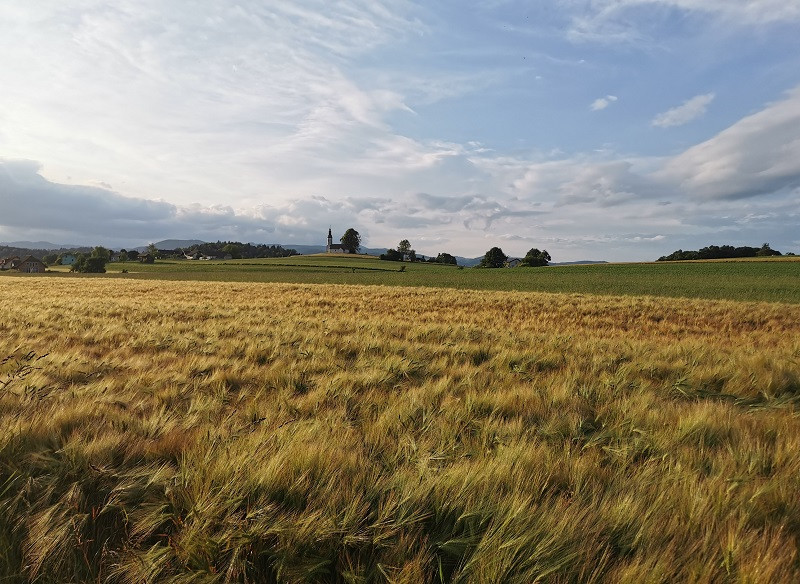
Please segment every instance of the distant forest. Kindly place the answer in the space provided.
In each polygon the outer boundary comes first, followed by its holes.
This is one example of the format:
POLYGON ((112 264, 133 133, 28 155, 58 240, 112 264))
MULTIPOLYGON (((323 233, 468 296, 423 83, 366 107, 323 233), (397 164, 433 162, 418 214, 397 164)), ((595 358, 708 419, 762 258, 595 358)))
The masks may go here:
POLYGON ((229 255, 234 259, 269 258, 286 257, 295 255, 299 255, 295 249, 285 248, 279 245, 254 244, 228 241, 226 242, 218 241, 214 243, 205 243, 189 247, 182 250, 185 254, 190 255, 196 254, 208 257, 222 257, 229 255))
POLYGON ((753 257, 759 257, 778 256, 782 255, 780 251, 774 250, 770 247, 768 243, 764 243, 760 248, 744 246, 740 247, 736 247, 729 245, 724 245, 720 246, 712 245, 702 248, 696 251, 686 250, 678 250, 669 255, 660 257, 657 261, 705 260, 706 259, 727 259, 753 257))
POLYGON ((13 257, 19 257, 24 258, 31 255, 41 260, 48 256, 55 257, 63 253, 89 253, 93 249, 90 247, 68 248, 62 248, 57 250, 24 248, 7 246, 0 246, 0 258, 13 257))
MULTIPOLYGON (((182 257, 186 255, 201 257, 222 258, 228 255, 235 259, 260 258, 278 258, 299 255, 295 249, 285 248, 280 245, 255 244, 227 241, 219 241, 214 243, 206 243, 181 249, 171 250, 153 250, 154 256, 163 257, 182 257)), ((0 258, 13 257, 26 257, 30 254, 50 265, 57 263, 57 259, 63 254, 68 253, 77 255, 91 253, 93 248, 89 247, 71 248, 64 248, 57 250, 35 249, 6 246, 0 246, 0 258)), ((134 259, 126 256, 122 259, 134 259)))

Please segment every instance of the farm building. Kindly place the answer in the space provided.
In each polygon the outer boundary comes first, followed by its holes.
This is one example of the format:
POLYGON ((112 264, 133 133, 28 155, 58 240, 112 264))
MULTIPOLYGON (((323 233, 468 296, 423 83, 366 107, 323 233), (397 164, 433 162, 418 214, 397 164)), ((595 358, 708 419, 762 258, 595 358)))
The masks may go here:
POLYGON ((3 258, 5 259, 0 260, 0 270, 16 270, 28 273, 44 273, 46 270, 46 265, 39 259, 33 256, 28 256, 23 260, 18 257, 3 258))
POLYGON ((0 270, 15 270, 19 264, 20 258, 16 256, 9 258, 3 258, 0 262, 0 270))
POLYGON ((5 271, 3 270, 16 269, 20 262, 20 258, 15 256, 15 257, 4 258, 0 260, 0 270, 5 271))

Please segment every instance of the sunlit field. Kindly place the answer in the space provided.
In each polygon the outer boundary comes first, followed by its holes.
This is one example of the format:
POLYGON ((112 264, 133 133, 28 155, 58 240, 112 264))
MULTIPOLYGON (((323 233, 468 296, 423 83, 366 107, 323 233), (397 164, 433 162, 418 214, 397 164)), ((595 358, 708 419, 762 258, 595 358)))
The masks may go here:
POLYGON ((800 581, 800 304, 391 286, 149 280, 122 273, 117 277, 2 276, 0 285, 0 447, 0 582, 275 582, 421 583, 746 582, 787 583, 800 581))
MULTIPOLYGON (((421 263, 402 263, 382 261, 370 256, 358 257, 314 255, 274 259, 210 261, 160 260, 151 265, 132 262, 107 264, 108 274, 103 276, 136 279, 344 284, 353 285, 379 285, 515 291, 560 292, 613 295, 651 295, 656 296, 800 303, 800 258, 777 258, 727 261, 673 262, 556 266, 545 268, 477 269, 421 263)), ((68 267, 53 267, 62 276, 67 276, 68 267)))

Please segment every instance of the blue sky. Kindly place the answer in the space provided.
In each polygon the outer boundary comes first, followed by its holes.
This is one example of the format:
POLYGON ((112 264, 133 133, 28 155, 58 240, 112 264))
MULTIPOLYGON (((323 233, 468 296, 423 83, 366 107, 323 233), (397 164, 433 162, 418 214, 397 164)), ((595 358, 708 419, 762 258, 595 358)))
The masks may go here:
POLYGON ((268 243, 323 243, 329 224, 337 234, 355 226, 369 247, 393 246, 406 237, 420 253, 476 256, 497 244, 511 255, 522 255, 531 247, 546 248, 557 262, 584 259, 650 260, 679 248, 694 249, 710 244, 760 245, 764 241, 783 251, 800 252, 800 0, 575 0, 532 2, 297 1, 41 1, 3 0, 0 17, 0 241, 45 239, 58 242, 131 246, 167 238, 233 239, 268 243))

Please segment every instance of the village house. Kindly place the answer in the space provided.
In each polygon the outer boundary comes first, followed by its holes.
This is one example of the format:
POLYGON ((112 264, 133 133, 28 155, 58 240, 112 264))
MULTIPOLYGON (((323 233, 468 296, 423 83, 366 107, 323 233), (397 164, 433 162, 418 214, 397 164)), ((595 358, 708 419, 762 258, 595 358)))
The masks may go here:
POLYGON ((21 272, 30 273, 44 273, 46 270, 46 265, 42 261, 37 258, 33 256, 29 256, 18 263, 16 269, 21 272))
POLYGON ((16 269, 21 261, 19 257, 15 256, 13 257, 4 258, 0 260, 0 270, 4 271, 5 270, 16 269))
POLYGON ((61 256, 61 265, 67 266, 71 266, 75 263, 77 259, 76 255, 70 253, 66 253, 61 256))

